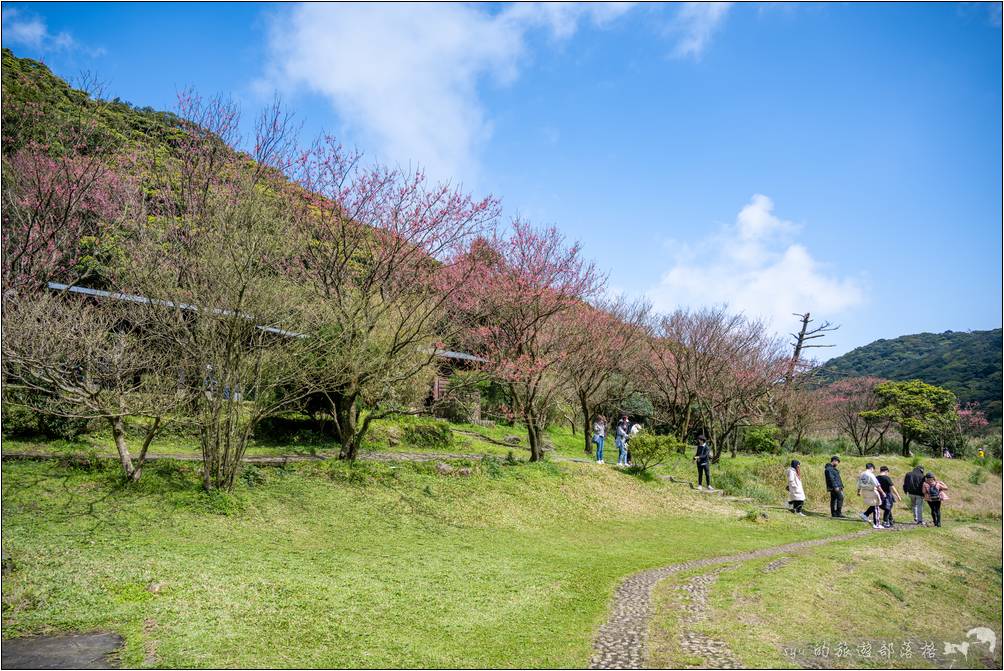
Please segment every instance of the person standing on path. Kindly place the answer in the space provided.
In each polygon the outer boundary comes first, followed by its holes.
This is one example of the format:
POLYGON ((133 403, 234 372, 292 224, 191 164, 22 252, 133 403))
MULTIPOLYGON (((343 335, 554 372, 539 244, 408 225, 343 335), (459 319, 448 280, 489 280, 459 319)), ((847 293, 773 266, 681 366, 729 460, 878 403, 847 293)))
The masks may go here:
POLYGON ((842 518, 844 516, 842 512, 842 507, 844 499, 842 479, 838 467, 840 460, 838 456, 834 455, 824 469, 825 483, 830 496, 830 509, 832 517, 842 518))
POLYGON ((598 464, 603 464, 603 451, 606 428, 606 421, 604 415, 599 415, 594 423, 592 441, 596 446, 596 459, 598 464))
POLYGON ((893 524, 893 510, 895 502, 902 499, 894 484, 887 466, 880 467, 880 473, 877 479, 879 483, 881 495, 882 525, 885 528, 892 528, 893 524))
POLYGON ((879 483, 874 473, 874 464, 870 462, 866 464, 866 470, 861 473, 857 482, 857 489, 858 495, 862 497, 865 505, 869 507, 859 516, 867 523, 871 520, 873 528, 877 529, 881 528, 878 521, 878 508, 881 503, 881 497, 879 483))
POLYGON ((618 450, 618 461, 617 466, 627 466, 627 450, 626 446, 627 432, 627 418, 623 416, 616 426, 615 435, 615 444, 618 450))
POLYGON ((697 465, 698 473, 698 490, 702 490, 702 478, 707 484, 709 491, 714 491, 710 483, 710 466, 711 450, 704 436, 700 435, 698 438, 698 443, 694 459, 697 465))
POLYGON ((805 500, 805 495, 802 483, 800 468, 800 462, 797 460, 791 460, 790 466, 787 470, 787 486, 789 502, 792 512, 801 516, 806 516, 802 510, 805 500))
POLYGON ((923 525, 923 513, 925 500, 923 494, 922 489, 924 482, 924 471, 921 465, 917 465, 915 468, 904 476, 903 488, 905 493, 910 496, 912 509, 914 517, 915 524, 919 525, 923 525))
POLYGON ((941 527, 941 506, 942 502, 948 500, 947 487, 942 481, 938 480, 933 473, 929 472, 925 476, 924 483, 922 487, 923 496, 930 507, 932 518, 936 527, 941 527))

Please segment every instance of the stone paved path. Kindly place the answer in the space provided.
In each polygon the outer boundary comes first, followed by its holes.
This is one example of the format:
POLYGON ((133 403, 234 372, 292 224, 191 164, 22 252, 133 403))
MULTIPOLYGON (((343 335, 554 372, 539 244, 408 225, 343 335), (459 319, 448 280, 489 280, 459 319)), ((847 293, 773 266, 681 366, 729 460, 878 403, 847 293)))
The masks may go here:
POLYGON ((674 573, 703 567, 727 564, 768 557, 855 538, 871 533, 872 529, 827 538, 799 542, 726 556, 691 561, 643 571, 630 576, 622 582, 615 592, 610 616, 607 622, 602 625, 594 642, 594 652, 589 668, 641 668, 645 662, 646 644, 649 620, 651 616, 650 601, 653 588, 662 579, 674 573))
POLYGON ((708 618, 708 596, 711 588, 720 573, 729 568, 721 567, 709 573, 696 576, 675 589, 686 593, 686 602, 683 608, 687 614, 679 622, 684 628, 679 637, 681 649, 688 655, 702 660, 698 668, 735 669, 742 668, 741 664, 732 653, 727 644, 690 629, 691 626, 708 618))

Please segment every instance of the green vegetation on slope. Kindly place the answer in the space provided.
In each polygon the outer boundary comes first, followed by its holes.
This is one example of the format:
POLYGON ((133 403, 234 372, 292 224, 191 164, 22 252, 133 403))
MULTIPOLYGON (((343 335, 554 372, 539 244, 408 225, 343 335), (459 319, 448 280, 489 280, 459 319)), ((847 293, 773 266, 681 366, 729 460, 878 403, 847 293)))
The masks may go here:
POLYGON ((852 376, 873 376, 893 380, 919 379, 929 384, 945 387, 955 393, 961 403, 978 402, 990 420, 999 422, 1001 418, 1002 374, 1002 328, 986 331, 927 333, 902 336, 894 339, 881 339, 826 362, 823 367, 822 377, 830 381, 852 376))
POLYGON ((616 470, 583 464, 507 464, 503 459, 475 465, 469 477, 437 475, 434 464, 309 463, 286 468, 247 468, 234 495, 199 492, 197 465, 159 462, 134 487, 122 488, 112 465, 87 470, 47 463, 6 462, 3 467, 3 546, 14 567, 3 583, 4 637, 60 631, 116 630, 127 638, 123 661, 128 666, 443 666, 583 666, 618 580, 638 569, 841 532, 845 525, 781 515, 765 524, 747 523, 736 507, 664 482, 645 482, 616 470))
POLYGON ((998 642, 994 652, 970 639, 969 655, 944 656, 944 642, 966 642, 965 632, 975 627, 991 627, 1001 637, 1001 527, 999 523, 953 525, 942 529, 922 529, 904 533, 887 532, 785 555, 787 562, 774 558, 749 561, 720 572, 709 593, 709 611, 702 623, 681 622, 682 593, 677 587, 709 569, 678 575, 658 585, 654 599, 655 614, 650 631, 650 665, 658 668, 696 662, 679 645, 681 631, 693 631, 725 643, 744 666, 783 668, 803 664, 821 664, 825 668, 925 668, 930 666, 964 668, 1001 668, 1001 648, 998 642), (921 644, 934 642, 935 659, 925 659, 921 644))

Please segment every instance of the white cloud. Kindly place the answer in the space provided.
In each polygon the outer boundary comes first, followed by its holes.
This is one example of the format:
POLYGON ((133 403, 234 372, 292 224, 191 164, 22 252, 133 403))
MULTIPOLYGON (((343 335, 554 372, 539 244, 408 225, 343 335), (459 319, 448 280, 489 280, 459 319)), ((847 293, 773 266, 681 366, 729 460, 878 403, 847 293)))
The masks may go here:
MULTIPOLYGON (((2 26, 3 42, 6 44, 23 45, 43 52, 82 49, 81 45, 68 33, 64 31, 54 34, 50 33, 46 24, 40 17, 27 14, 17 8, 6 7, 2 8, 2 26)), ((94 55, 99 54, 101 50, 90 50, 84 49, 94 55)))
POLYGON ((493 12, 479 5, 446 3, 424 4, 397 3, 369 4, 318 3, 300 5, 275 17, 272 25, 267 84, 289 90, 303 88, 327 97, 360 144, 376 149, 382 160, 403 164, 418 162, 435 178, 476 178, 478 150, 491 134, 491 123, 478 97, 478 85, 486 80, 505 85, 514 81, 526 56, 526 35, 532 30, 546 30, 556 41, 570 37, 584 20, 603 27, 629 9, 629 4, 515 4, 493 12))
POLYGON ((833 319, 864 301, 864 292, 858 280, 833 276, 816 260, 805 246, 793 241, 800 227, 773 214, 774 205, 770 198, 756 193, 737 215, 736 222, 692 245, 671 243, 675 258, 673 267, 664 275, 659 285, 648 293, 656 309, 669 311, 679 306, 694 306, 726 303, 733 309, 754 317, 761 317, 778 329, 784 329, 792 319, 792 313, 813 312, 825 319, 833 319))
POLYGON ((713 36, 727 15, 732 3, 728 2, 686 2, 681 4, 674 21, 671 25, 670 32, 679 35, 673 54, 678 57, 690 57, 699 58, 702 54, 713 36))

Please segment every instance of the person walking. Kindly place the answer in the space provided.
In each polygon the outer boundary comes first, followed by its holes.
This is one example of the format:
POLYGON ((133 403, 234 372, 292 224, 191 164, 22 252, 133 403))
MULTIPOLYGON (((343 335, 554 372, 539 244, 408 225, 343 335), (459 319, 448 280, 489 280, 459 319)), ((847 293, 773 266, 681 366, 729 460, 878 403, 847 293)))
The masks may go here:
POLYGON ((840 460, 838 456, 834 455, 824 469, 825 483, 830 496, 830 506, 831 516, 839 518, 845 517, 842 512, 842 507, 844 499, 842 479, 838 467, 840 460))
POLYGON ((879 484, 874 472, 874 463, 866 463, 866 470, 861 473, 857 482, 857 494, 862 497, 864 504, 869 507, 859 515, 867 524, 870 520, 874 529, 881 529, 878 520, 878 509, 881 503, 881 498, 879 484))
POLYGON ((880 467, 880 473, 877 479, 879 483, 881 495, 882 525, 885 528, 892 528, 893 524, 893 515, 894 503, 902 498, 896 488, 890 475, 890 469, 886 466, 880 467))
POLYGON ((702 478, 707 483, 708 491, 714 491, 710 483, 710 465, 711 449, 703 435, 698 436, 698 443, 694 459, 697 465, 698 473, 698 490, 702 490, 702 478))
POLYGON ((787 470, 787 488, 790 508, 792 512, 801 516, 806 516, 802 510, 805 500, 805 495, 802 483, 800 468, 800 462, 797 460, 791 460, 790 466, 787 470))
POLYGON ((903 489, 905 494, 910 496, 912 510, 914 518, 914 524, 923 526, 923 513, 925 500, 923 494, 922 489, 924 482, 924 468, 918 464, 915 468, 904 476, 903 489))
POLYGON ((941 481, 937 479, 933 473, 929 472, 925 475, 924 483, 922 487, 923 497, 928 502, 935 527, 941 527, 941 506, 942 502, 948 500, 947 486, 941 481))
POLYGON ((603 450, 605 438, 606 426, 606 421, 604 415, 599 415, 593 425, 593 434, 592 441, 596 446, 596 459, 598 464, 603 464, 603 450))
POLYGON ((618 467, 627 466, 627 449, 626 445, 627 435, 627 418, 623 416, 616 426, 615 437, 615 444, 618 450, 618 467))

